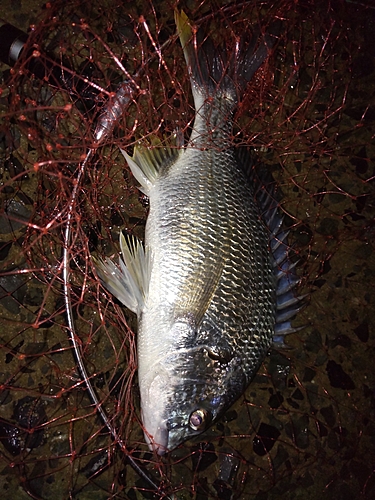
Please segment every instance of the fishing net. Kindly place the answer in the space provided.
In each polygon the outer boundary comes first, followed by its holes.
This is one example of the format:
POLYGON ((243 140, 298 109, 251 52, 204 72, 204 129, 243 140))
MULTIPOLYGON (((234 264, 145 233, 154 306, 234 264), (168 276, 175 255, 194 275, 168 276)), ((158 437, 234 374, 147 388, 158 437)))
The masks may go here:
POLYGON ((139 413, 136 352, 136 318, 101 287, 90 256, 116 256, 120 231, 143 238, 148 206, 118 148, 131 150, 136 141, 156 134, 161 140, 179 130, 188 138, 194 113, 187 70, 175 28, 172 2, 123 2, 119 0, 67 0, 38 6, 28 18, 9 8, 10 23, 30 32, 23 56, 12 70, 2 65, 0 141, 1 145, 0 280, 0 491, 8 498, 65 498, 83 499, 132 498, 262 499, 375 498, 374 455, 374 340, 375 213, 374 190, 375 77, 373 40, 375 12, 371 2, 340 1, 184 2, 179 4, 197 26, 205 25, 215 41, 233 46, 237 37, 254 26, 262 32, 277 18, 283 21, 277 46, 250 84, 235 116, 233 143, 250 146, 278 183, 281 203, 301 278, 300 294, 309 294, 308 304, 292 324, 306 327, 287 337, 288 349, 272 350, 245 394, 212 428, 163 457, 154 456, 145 444, 139 413), (103 109, 121 111, 101 139, 96 132, 103 109), (42 79, 29 73, 36 60, 41 68, 61 68, 55 73, 46 70, 42 79), (121 87, 121 100, 114 98, 121 87))

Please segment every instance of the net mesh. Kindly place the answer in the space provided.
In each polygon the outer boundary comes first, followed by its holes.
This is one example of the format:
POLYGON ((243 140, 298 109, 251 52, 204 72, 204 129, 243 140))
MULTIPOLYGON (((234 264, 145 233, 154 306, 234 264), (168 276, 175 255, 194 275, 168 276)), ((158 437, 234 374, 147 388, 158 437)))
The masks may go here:
POLYGON ((0 415, 1 491, 19 498, 178 498, 261 499, 373 498, 375 494, 374 461, 374 370, 370 362, 374 354, 374 191, 374 50, 372 42, 375 12, 371 2, 318 1, 292 2, 184 2, 179 4, 197 25, 205 24, 215 40, 233 45, 236 36, 256 25, 265 30, 274 18, 284 20, 277 48, 253 79, 236 113, 233 142, 250 146, 277 181, 283 194, 280 202, 299 263, 298 272, 303 279, 299 293, 311 295, 307 306, 292 324, 307 327, 287 337, 288 350, 272 351, 242 398, 211 429, 162 458, 152 455, 145 444, 140 420, 136 368, 136 319, 100 286, 90 255, 116 255, 120 230, 143 238, 148 207, 118 148, 130 150, 136 141, 156 134, 160 139, 180 129, 188 139, 194 113, 187 70, 176 35, 171 2, 67 1, 48 3, 32 27, 24 56, 13 69, 2 66, 0 141, 1 145, 0 280, 0 415), (133 77, 136 84, 113 132, 98 145, 93 134, 101 111, 121 83, 133 77), (89 378, 111 426, 104 424, 81 378, 66 319, 63 251, 67 224, 71 228, 68 242, 69 298, 78 347, 89 378), (37 59, 46 68, 52 60, 65 69, 48 82, 31 76, 27 69, 37 59), (160 486, 157 492, 129 466, 129 456, 160 486), (83 163, 91 147, 93 154, 83 163))

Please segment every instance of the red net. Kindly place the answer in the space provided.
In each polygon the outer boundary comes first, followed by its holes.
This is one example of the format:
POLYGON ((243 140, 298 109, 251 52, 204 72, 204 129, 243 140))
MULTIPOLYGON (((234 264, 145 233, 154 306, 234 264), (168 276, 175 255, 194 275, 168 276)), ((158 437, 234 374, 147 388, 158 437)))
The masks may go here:
POLYGON ((370 2, 233 2, 206 1, 180 4, 199 27, 204 22, 215 40, 230 44, 253 24, 266 29, 273 19, 284 20, 277 48, 253 79, 237 111, 233 141, 251 146, 279 183, 283 194, 281 203, 299 261, 298 272, 302 277, 301 293, 312 294, 308 305, 293 322, 307 328, 286 337, 290 350, 273 351, 242 398, 211 429, 162 458, 149 453, 140 422, 136 367, 136 318, 100 287, 90 256, 117 254, 120 230, 143 237, 148 206, 118 149, 154 133, 161 138, 179 128, 188 137, 194 114, 187 70, 173 20, 174 3, 156 2, 138 6, 129 1, 54 1, 33 28, 23 57, 12 71, 3 66, 0 135, 1 148, 0 279, 0 415, 1 490, 10 498, 164 498, 272 499, 373 498, 375 494, 374 461, 374 371, 370 361, 373 357, 374 261, 374 59, 373 36, 375 11, 370 2), (133 76, 135 82, 121 116, 112 133, 98 145, 93 136, 100 112, 119 84, 133 76), (72 344, 66 314, 68 300, 77 348, 107 422, 103 422, 81 376, 72 344), (50 68, 53 60, 64 69, 48 82, 31 76, 28 70, 38 57, 39 65, 50 68), (158 486, 157 491, 128 465, 130 456, 158 486), (64 269, 69 271, 68 290, 64 290, 64 269))

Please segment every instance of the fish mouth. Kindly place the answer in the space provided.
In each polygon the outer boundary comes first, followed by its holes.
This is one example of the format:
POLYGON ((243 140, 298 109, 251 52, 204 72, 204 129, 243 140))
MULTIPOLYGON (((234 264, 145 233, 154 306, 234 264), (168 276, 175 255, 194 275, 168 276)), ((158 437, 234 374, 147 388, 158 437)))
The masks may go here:
POLYGON ((145 439, 151 451, 163 456, 168 450, 169 446, 169 429, 166 408, 168 407, 167 392, 168 384, 170 377, 164 367, 159 362, 151 368, 147 374, 143 377, 141 387, 141 417, 145 439))
POLYGON ((168 447, 169 431, 167 428, 166 423, 163 422, 160 426, 157 426, 155 430, 152 434, 149 432, 144 432, 145 439, 151 451, 156 453, 161 456, 169 451, 168 447))

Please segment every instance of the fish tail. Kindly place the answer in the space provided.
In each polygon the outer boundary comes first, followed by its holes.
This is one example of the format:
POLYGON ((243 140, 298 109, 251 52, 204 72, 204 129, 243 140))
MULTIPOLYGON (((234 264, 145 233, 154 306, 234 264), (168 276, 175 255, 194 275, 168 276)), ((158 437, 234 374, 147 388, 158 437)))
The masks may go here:
POLYGON ((193 94, 195 101, 203 96, 224 97, 232 101, 236 105, 250 80, 258 69, 267 58, 278 37, 280 31, 281 21, 274 22, 263 36, 253 35, 249 42, 245 35, 236 43, 233 51, 226 51, 215 46, 211 38, 206 36, 203 29, 194 30, 187 16, 183 11, 179 12, 176 8, 175 19, 177 29, 187 65, 189 69, 193 94))

